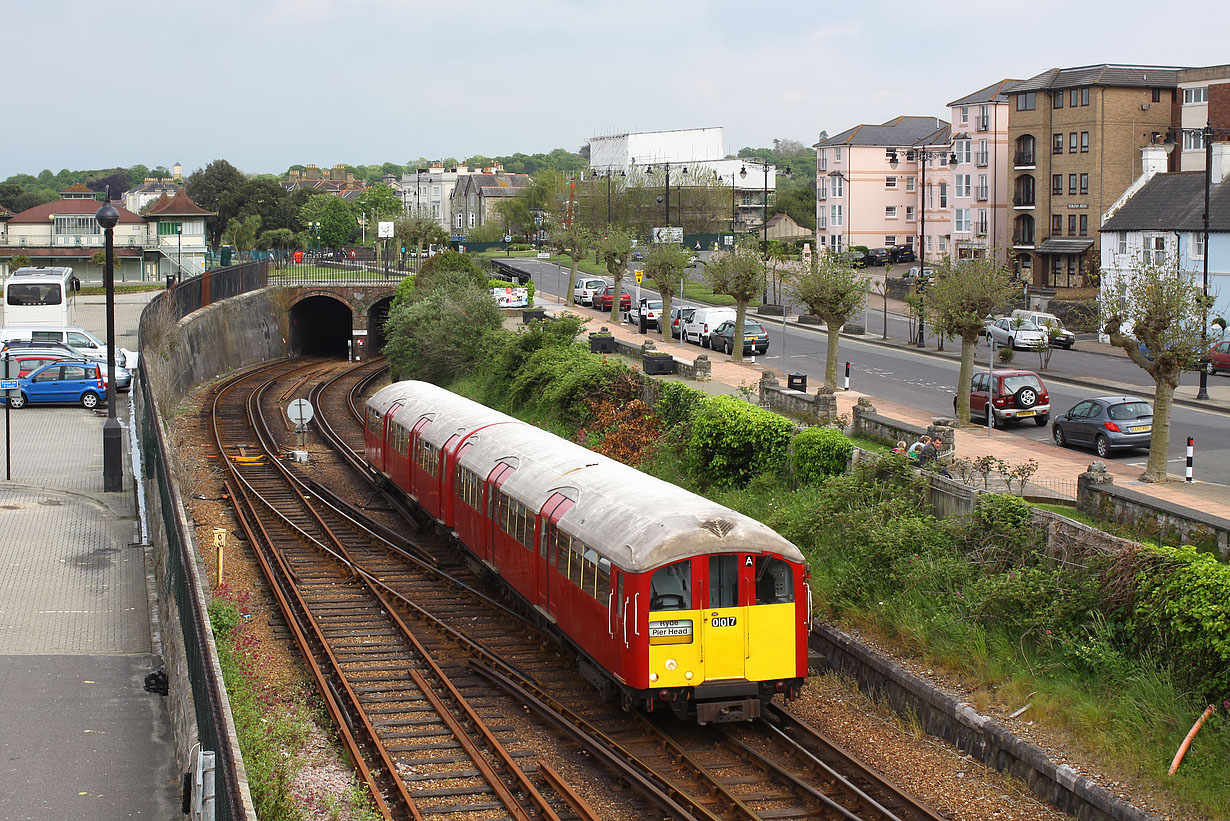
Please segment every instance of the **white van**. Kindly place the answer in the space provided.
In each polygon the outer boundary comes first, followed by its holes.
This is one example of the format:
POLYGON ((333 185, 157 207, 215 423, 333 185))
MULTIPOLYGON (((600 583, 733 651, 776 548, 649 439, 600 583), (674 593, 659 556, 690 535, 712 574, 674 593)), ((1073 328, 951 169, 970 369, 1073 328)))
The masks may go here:
POLYGON ((1052 326, 1059 332, 1052 340, 1053 346, 1067 350, 1072 348, 1076 340, 1075 334, 1064 327, 1062 320, 1052 314, 1039 311, 1019 309, 1014 309, 1011 316, 1014 321, 1020 319, 1030 321, 1040 328, 1045 330, 1052 326))
POLYGON ((75 296, 80 287, 80 281, 74 276, 72 267, 22 267, 13 271, 4 283, 4 299, 3 324, 13 326, 69 326, 75 321, 75 296))
MULTIPOLYGON (((30 326, 20 327, 6 326, 0 328, 0 344, 12 341, 35 342, 53 342, 69 346, 86 358, 106 360, 108 351, 106 343, 87 330, 75 327, 50 327, 30 326)), ((120 347, 116 353, 116 364, 131 370, 137 366, 138 353, 120 347)))
POLYGON ((684 325, 684 340, 692 341, 704 347, 708 347, 710 334, 720 323, 728 319, 733 321, 737 315, 737 309, 726 307, 697 308, 690 321, 684 325))

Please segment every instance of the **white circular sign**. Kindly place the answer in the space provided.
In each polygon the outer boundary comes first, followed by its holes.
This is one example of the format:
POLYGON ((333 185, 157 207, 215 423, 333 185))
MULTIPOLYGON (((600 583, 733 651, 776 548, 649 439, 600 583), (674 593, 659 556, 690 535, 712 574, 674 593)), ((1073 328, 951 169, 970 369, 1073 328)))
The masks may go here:
POLYGON ((313 407, 309 401, 305 399, 296 399, 289 404, 287 411, 287 415, 290 420, 300 427, 306 426, 312 419, 314 415, 314 411, 313 407))

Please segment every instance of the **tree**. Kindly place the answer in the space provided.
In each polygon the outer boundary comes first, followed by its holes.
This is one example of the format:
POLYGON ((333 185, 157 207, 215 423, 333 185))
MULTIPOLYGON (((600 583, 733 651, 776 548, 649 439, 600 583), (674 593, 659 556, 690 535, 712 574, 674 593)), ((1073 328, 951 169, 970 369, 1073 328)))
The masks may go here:
POLYGON ((391 219, 402 214, 404 210, 400 199, 389 185, 377 184, 371 186, 360 194, 356 201, 358 212, 370 223, 375 223, 382 219, 391 219))
POLYGON ((1102 287, 1104 328, 1112 344, 1124 350, 1130 359, 1152 377, 1155 384, 1155 397, 1149 457, 1141 481, 1156 482, 1165 481, 1174 389, 1179 385, 1181 373, 1204 355, 1205 341, 1201 318, 1208 307, 1199 285, 1172 260, 1141 260, 1136 261, 1128 272, 1120 275, 1119 287, 1102 287))
POLYGON ((242 258, 242 252, 253 249, 261 223, 261 218, 257 215, 252 215, 245 217, 232 219, 228 224, 222 236, 222 242, 233 246, 242 258))
POLYGON ((425 207, 421 207, 395 222, 395 239, 404 247, 414 247, 416 258, 421 249, 432 244, 443 245, 448 242, 449 236, 436 218, 425 207))
POLYGON ((272 177, 264 175, 244 179, 238 186, 221 197, 219 207, 223 212, 240 217, 255 215, 260 217, 262 227, 269 230, 280 228, 297 228, 297 215, 287 207, 289 193, 272 177))
MULTIPOLYGON (((765 269, 758 241, 744 237, 732 250, 715 252, 705 267, 704 276, 714 292, 732 296, 736 302, 736 340, 744 325, 747 306, 762 290, 765 280, 765 269)), ((731 361, 742 362, 743 345, 734 345, 731 361)))
POLYGON ((186 179, 185 188, 188 196, 201 207, 217 213, 206 220, 208 238, 216 245, 220 240, 221 234, 226 225, 238 214, 238 202, 226 195, 240 188, 244 180, 244 174, 224 159, 219 159, 212 162, 203 169, 196 170, 186 179))
POLYGON ((351 205, 344 200, 331 194, 318 193, 311 196, 300 211, 300 221, 305 225, 314 222, 320 222, 320 239, 324 246, 335 248, 340 247, 352 238, 357 229, 357 221, 351 205))
POLYGON ((671 338, 670 318, 672 301, 676 293, 674 286, 686 268, 691 255, 689 251, 680 245, 671 243, 654 243, 645 255, 644 265, 646 274, 652 278, 661 296, 663 303, 659 321, 659 328, 665 341, 669 342, 671 338))
POLYGON ((528 198, 521 196, 505 197, 497 202, 495 208, 503 220, 505 230, 507 234, 521 234, 528 240, 530 234, 536 226, 530 208, 528 198))
POLYGON ((416 277, 416 288, 421 288, 425 291, 432 288, 436 279, 446 279, 450 281, 459 276, 475 285, 485 288, 490 274, 480 266, 473 256, 450 250, 437 254, 426 261, 416 277))
POLYGON ((500 329, 503 319, 497 306, 484 284, 478 285, 468 272, 440 269, 429 282, 417 276, 408 300, 391 307, 385 329, 388 341, 384 349, 389 358, 393 372, 401 376, 439 381, 446 381, 468 371, 490 354, 486 336, 500 329))
POLYGON ((613 324, 620 321, 620 306, 622 295, 622 280, 626 271, 627 261, 631 255, 634 242, 633 237, 621 229, 611 227, 597 243, 608 272, 614 283, 614 295, 610 311, 610 319, 613 324))
POLYGON ((1016 289, 1011 282, 1011 275, 1006 266, 989 254, 982 258, 954 261, 947 258, 940 264, 930 282, 919 286, 926 289, 925 299, 936 326, 952 336, 960 337, 962 345, 956 404, 956 415, 959 424, 970 424, 969 397, 975 349, 985 324, 985 316, 994 313, 1009 301, 1016 289))
POLYGON ((286 251, 303 250, 305 246, 303 235, 296 233, 288 228, 277 228, 262 232, 256 242, 256 247, 282 252, 278 255, 279 261, 284 260, 286 251))
POLYGON ((552 227, 549 234, 549 244, 560 255, 568 256, 572 261, 570 269, 566 294, 566 305, 574 305, 574 291, 576 280, 576 274, 580 260, 586 257, 594 244, 594 238, 591 232, 575 220, 566 225, 557 224, 552 227))
POLYGON ((870 278, 860 274, 848 264, 848 258, 835 254, 813 254, 810 262, 795 264, 795 291, 811 314, 821 317, 826 323, 828 337, 825 376, 825 386, 836 389, 839 335, 841 328, 863 307, 870 278))
POLYGON ((31 259, 28 255, 22 254, 17 254, 10 258, 10 270, 13 271, 25 267, 29 267, 31 264, 31 259))

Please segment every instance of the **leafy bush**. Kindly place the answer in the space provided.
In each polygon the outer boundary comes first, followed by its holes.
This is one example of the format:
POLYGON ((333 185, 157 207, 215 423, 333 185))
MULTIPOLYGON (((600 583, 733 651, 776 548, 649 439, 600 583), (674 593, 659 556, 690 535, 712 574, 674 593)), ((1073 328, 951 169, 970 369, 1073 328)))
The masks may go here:
POLYGON ((512 408, 530 408, 581 424, 588 420, 594 403, 601 402, 606 396, 610 385, 619 373, 628 371, 628 367, 621 362, 591 354, 579 345, 572 344, 565 346, 547 346, 539 349, 529 356, 522 367, 513 375, 506 396, 512 408))
POLYGON ((970 560, 991 570, 1000 570, 1021 564, 1032 564, 1038 557, 1043 533, 1031 524, 1031 506, 1021 497, 1002 494, 979 494, 972 515, 949 525, 970 560))
POLYGON ((387 343, 383 351, 389 358, 392 371, 400 376, 440 382, 450 379, 467 370, 487 355, 487 337, 501 328, 502 316, 489 293, 455 274, 439 274, 431 284, 421 281, 414 291, 411 302, 391 307, 386 325, 387 343))
POLYGON ((653 411, 659 418, 664 428, 672 429, 690 426, 698 410, 706 399, 706 394, 681 382, 665 381, 660 383, 658 398, 653 411))
POLYGON ((785 418, 731 396, 713 396, 704 401, 693 419, 692 436, 685 453, 689 474, 703 486, 711 485, 724 488, 745 486, 752 478, 763 473, 780 471, 785 464, 793 425, 785 418))
POLYGON ((834 428, 810 427, 794 436, 791 442, 791 462, 795 479, 798 484, 814 484, 827 477, 844 473, 853 452, 853 443, 843 434, 834 428))

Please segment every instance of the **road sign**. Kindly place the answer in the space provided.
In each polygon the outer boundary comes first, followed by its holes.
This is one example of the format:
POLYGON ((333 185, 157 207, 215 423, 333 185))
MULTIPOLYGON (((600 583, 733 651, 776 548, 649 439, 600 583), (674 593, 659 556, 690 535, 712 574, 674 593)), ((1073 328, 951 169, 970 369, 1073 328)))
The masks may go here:
POLYGON ((636 284, 641 284, 643 277, 643 270, 637 269, 634 272, 636 284))
POLYGON ((653 242, 658 243, 682 243, 683 239, 683 231, 682 227, 653 227, 652 232, 653 242))
POLYGON ((19 390, 19 380, 0 380, 0 391, 19 390))
POLYGON ((535 256, 539 259, 550 259, 550 252, 541 251, 535 256))
POLYGON ((511 242, 512 237, 510 236, 512 235, 504 235, 504 240, 506 243, 511 242))
POLYGON ((395 223, 392 221, 378 221, 378 238, 390 238, 394 237, 394 227, 395 223))
POLYGON ((305 399, 296 399, 289 404, 287 411, 287 417, 300 428, 305 427, 312 419, 314 415, 314 411, 313 407, 309 401, 305 399))

